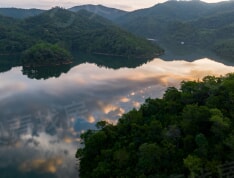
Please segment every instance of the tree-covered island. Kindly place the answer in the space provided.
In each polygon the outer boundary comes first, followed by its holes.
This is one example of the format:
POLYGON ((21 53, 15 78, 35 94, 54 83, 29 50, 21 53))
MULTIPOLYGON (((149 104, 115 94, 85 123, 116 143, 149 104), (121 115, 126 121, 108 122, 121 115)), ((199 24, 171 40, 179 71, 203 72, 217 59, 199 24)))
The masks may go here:
POLYGON ((45 66, 56 65, 69 64, 72 62, 72 58, 70 53, 66 50, 62 48, 57 45, 53 45, 48 43, 38 43, 27 50, 23 53, 22 58, 22 63, 24 67, 36 67, 45 66))

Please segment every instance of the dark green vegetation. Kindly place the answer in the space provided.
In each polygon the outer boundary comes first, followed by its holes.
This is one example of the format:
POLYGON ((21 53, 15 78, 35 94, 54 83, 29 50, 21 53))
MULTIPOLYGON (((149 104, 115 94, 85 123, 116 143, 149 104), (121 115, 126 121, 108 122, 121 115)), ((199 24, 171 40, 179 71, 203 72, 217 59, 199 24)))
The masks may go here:
POLYGON ((21 172, 18 167, 12 166, 10 166, 6 168, 0 168, 0 170, 1 178, 19 177, 22 178, 42 178, 40 177, 47 178, 55 178, 57 177, 53 174, 49 173, 36 172, 36 171, 21 172))
POLYGON ((99 15, 110 20, 114 20, 121 16, 125 15, 126 14, 128 13, 125 11, 113 8, 106 7, 101 5, 82 5, 80 6, 76 6, 69 9, 68 10, 75 12, 77 12, 81 10, 86 10, 92 13, 93 13, 93 14, 91 18, 96 15, 99 15))
POLYGON ((72 58, 68 51, 62 48, 57 45, 52 45, 48 43, 37 43, 37 44, 33 46, 24 52, 22 56, 22 62, 23 66, 28 67, 37 67, 44 66, 57 65, 68 64, 72 62, 72 58))
POLYGON ((1 56, 0 59, 0 73, 6 72, 10 70, 13 67, 19 66, 21 65, 21 61, 19 60, 19 56, 15 55, 17 56, 13 55, 10 56, 6 55, 8 56, 1 56))
POLYGON ((109 21, 99 16, 95 16, 87 11, 83 10, 76 13, 60 8, 53 8, 53 9, 32 17, 21 20, 13 19, 6 17, 0 16, 1 19, 0 24, 0 54, 11 53, 20 53, 41 41, 44 42, 54 44, 71 51, 79 51, 91 53, 96 53, 112 55, 146 57, 152 57, 163 53, 162 49, 142 38, 137 37, 127 32, 122 30, 114 25, 109 21))
MULTIPOLYGON (((77 12, 81 10, 86 10, 92 13, 92 15, 90 18, 94 17, 95 15, 99 15, 103 17, 108 19, 113 20, 123 15, 127 14, 127 12, 122 10, 117 9, 108 7, 101 5, 93 5, 89 4, 87 5, 82 5, 69 8, 68 10, 73 12, 77 12)), ((45 10, 37 9, 28 9, 10 8, 0 8, 0 15, 16 18, 22 19, 30 17, 41 14, 41 13, 45 12, 45 10)))
POLYGON ((175 176, 183 177, 209 175, 212 177, 225 177, 224 173, 232 170, 225 170, 221 167, 218 169, 220 165, 231 163, 234 159, 234 74, 227 74, 225 77, 219 77, 207 76, 201 81, 192 81, 182 82, 179 90, 173 87, 169 87, 166 91, 162 99, 147 99, 139 110, 134 109, 121 117, 116 125, 109 124, 104 121, 97 122, 97 130, 89 130, 81 135, 85 147, 78 149, 76 156, 80 162, 80 167, 79 169, 81 178, 98 178, 137 177, 141 178, 146 177, 159 178, 175 176))
POLYGON ((58 78, 62 73, 66 73, 70 70, 72 66, 70 64, 68 65, 57 65, 52 67, 50 66, 32 67, 24 67, 23 65, 22 73, 27 76, 27 77, 31 79, 35 79, 39 80, 41 79, 45 80, 51 78, 51 77, 58 78))
POLYGON ((221 41, 215 44, 214 51, 215 49, 216 53, 220 55, 221 56, 225 56, 223 57, 234 59, 234 39, 231 40, 221 41))
MULTIPOLYGON (((43 64, 40 65, 36 64, 38 59, 34 60, 32 60, 28 59, 30 63, 25 63, 25 65, 23 65, 22 71, 23 75, 27 75, 28 78, 35 79, 43 79, 45 80, 52 77, 59 77, 62 73, 66 73, 72 68, 78 65, 85 63, 92 63, 97 65, 100 67, 102 67, 114 69, 118 69, 124 67, 131 68, 135 68, 149 61, 144 58, 137 58, 139 59, 126 57, 112 56, 104 55, 81 53, 77 52, 79 53, 72 53, 72 63, 71 63, 64 65, 58 65, 57 61, 52 67, 52 62, 47 65, 42 62, 47 60, 46 58, 38 61, 38 62, 43 64), (31 62, 32 67, 29 67, 31 62)), ((19 55, 3 55, 5 56, 0 56, 0 73, 8 71, 13 67, 21 66, 22 64, 21 60, 19 55)), ((39 56, 45 53, 43 52, 44 53, 39 53, 39 56)), ((63 60, 61 62, 63 63, 67 60, 63 60)), ((52 61, 54 60, 52 57, 52 61)))
POLYGON ((234 50, 229 40, 234 38, 234 2, 230 1, 217 3, 212 3, 212 4, 199 1, 169 1, 164 3, 156 5, 150 8, 134 11, 127 14, 116 19, 115 22, 127 30, 141 36, 148 38, 152 38, 157 40, 159 44, 178 46, 182 46, 180 42, 183 42, 183 46, 193 48, 197 47, 204 48, 215 51, 219 55, 226 58, 233 59, 233 56, 228 54, 233 54, 234 50), (216 44, 220 44, 221 41, 223 43, 224 51, 227 52, 225 55, 216 48, 216 44))
MULTIPOLYGON (((9 8, 10 9, 0 9, 0 13, 6 16, 22 18, 27 17, 32 17, 24 20, 22 32, 22 25, 12 25, 9 30, 8 26, 4 25, 4 30, 0 25, 0 31, 9 38, 0 38, 0 52, 8 51, 13 48, 15 51, 20 50, 39 38, 49 42, 54 41, 66 46, 68 48, 72 46, 79 50, 88 52, 107 53, 122 55, 139 55, 152 56, 153 50, 151 45, 138 39, 116 27, 108 21, 99 17, 101 16, 110 20, 130 32, 145 38, 155 39, 156 42, 169 49, 173 49, 178 48, 188 50, 195 48, 207 49, 214 52, 226 60, 232 60, 234 51, 233 47, 234 33, 234 2, 230 1, 215 3, 207 3, 195 0, 193 1, 170 1, 156 5, 150 8, 142 9, 131 12, 124 11, 99 5, 86 5, 73 7, 67 10, 62 10, 58 8, 48 11, 42 11, 35 9, 28 9, 30 10, 9 8), (30 34, 30 41, 24 30, 26 29, 34 32, 30 34), (19 45, 19 41, 21 42, 25 41, 22 46, 19 45), (33 33, 37 31, 41 33, 40 35, 33 33), (141 51, 145 48, 145 54, 141 51), (12 30, 17 28, 19 30, 12 30), (47 41, 45 37, 49 38, 47 41), (85 13, 83 10, 87 10, 85 13), (41 15, 35 16, 37 14, 41 15)), ((156 49, 156 54, 163 52, 156 49)))
POLYGON ((44 10, 36 9, 27 9, 11 8, 0 8, 0 15, 6 16, 14 18, 18 18, 21 19, 33 16, 38 15, 43 12, 44 12, 44 10))

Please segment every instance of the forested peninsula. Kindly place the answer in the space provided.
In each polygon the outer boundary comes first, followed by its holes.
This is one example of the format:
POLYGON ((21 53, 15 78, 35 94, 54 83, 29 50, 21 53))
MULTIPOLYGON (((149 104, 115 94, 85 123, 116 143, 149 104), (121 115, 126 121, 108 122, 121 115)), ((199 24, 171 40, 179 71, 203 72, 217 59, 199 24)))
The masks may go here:
POLYGON ((184 177, 201 177, 206 175, 212 177, 226 177, 231 170, 234 159, 234 95, 233 91, 234 85, 234 73, 219 77, 209 76, 197 81, 183 81, 179 89, 172 87, 168 88, 161 99, 147 99, 143 105, 138 110, 134 109, 122 116, 116 125, 102 121, 97 123, 97 130, 88 130, 84 133, 81 136, 84 147, 78 149, 76 156, 79 162, 79 168, 80 178, 117 178, 124 177, 151 178, 184 177))

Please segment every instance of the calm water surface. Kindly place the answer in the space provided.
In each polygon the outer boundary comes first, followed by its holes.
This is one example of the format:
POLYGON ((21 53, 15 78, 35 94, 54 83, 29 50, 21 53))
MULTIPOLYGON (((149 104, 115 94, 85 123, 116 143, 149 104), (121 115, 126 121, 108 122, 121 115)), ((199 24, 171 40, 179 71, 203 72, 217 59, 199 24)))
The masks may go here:
POLYGON ((234 65, 225 65, 206 58, 198 59, 192 62, 187 62, 183 60, 170 61, 166 61, 156 58, 151 61, 143 63, 143 61, 134 62, 129 59, 118 62, 112 61, 109 66, 107 61, 103 60, 94 61, 90 60, 77 61, 71 66, 67 66, 51 68, 31 69, 24 69, 21 67, 5 67, 0 76, 0 178, 25 178, 32 177, 55 178, 78 177, 75 156, 76 149, 80 146, 79 141, 79 136, 84 130, 94 128, 95 123, 100 120, 106 120, 112 123, 116 123, 119 117, 124 113, 133 108, 138 108, 143 101, 147 98, 161 97, 166 88, 170 86, 174 86, 178 87, 182 80, 198 80, 207 75, 223 75, 230 72, 234 72, 234 65))

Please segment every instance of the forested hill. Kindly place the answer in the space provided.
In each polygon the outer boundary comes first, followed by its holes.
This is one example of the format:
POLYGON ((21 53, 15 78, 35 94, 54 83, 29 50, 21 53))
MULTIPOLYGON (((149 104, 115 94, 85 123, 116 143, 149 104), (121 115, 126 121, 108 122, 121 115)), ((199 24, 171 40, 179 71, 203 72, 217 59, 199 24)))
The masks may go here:
MULTIPOLYGON (((98 15, 108 19, 113 20, 117 18, 126 14, 127 13, 126 11, 114 8, 108 7, 102 5, 98 5, 86 4, 88 5, 84 5, 76 6, 66 9, 73 12, 77 12, 81 10, 86 10, 92 13, 92 16, 98 15)), ((30 17, 41 14, 41 13, 45 12, 45 10, 37 9, 30 9, 12 8, 0 8, 0 15, 20 19, 22 19, 30 17)))
POLYGON ((234 2, 230 1, 217 3, 207 3, 199 1, 167 1, 167 2, 156 5, 150 8, 134 11, 122 16, 115 20, 115 22, 127 30, 138 35, 157 40, 159 44, 168 44, 176 46, 183 44, 183 45, 204 48, 215 51, 218 55, 232 59, 234 58, 233 38, 234 24, 234 2))
MULTIPOLYGON (((109 52, 119 54, 121 50, 125 56, 127 54, 126 49, 131 49, 129 53, 134 53, 138 54, 142 53, 142 49, 146 47, 146 51, 152 53, 152 46, 135 37, 117 27, 117 28, 107 20, 104 20, 104 18, 111 20, 117 25, 131 33, 146 38, 154 39, 163 46, 169 45, 173 48, 181 47, 183 46, 187 49, 199 48, 213 51, 220 56, 229 60, 233 60, 234 54, 234 1, 230 1, 215 3, 207 3, 200 1, 192 0, 194 1, 169 1, 158 4, 150 8, 142 9, 131 12, 124 11, 99 5, 86 5, 73 7, 67 10, 60 10, 61 14, 66 13, 65 17, 59 18, 56 8, 48 11, 42 11, 34 9, 29 10, 9 8, 8 10, 0 8, 0 14, 21 18, 25 17, 34 16, 24 20, 24 25, 23 29, 19 26, 6 26, 3 22, 10 23, 2 17, 0 17, 3 20, 1 30, 9 37, 10 45, 6 42, 6 48, 24 48, 25 43, 28 43, 29 39, 26 34, 25 30, 25 26, 33 25, 33 29, 30 28, 30 34, 33 35, 32 31, 39 31, 51 39, 53 37, 57 41, 62 40, 64 45, 64 38, 72 42, 65 45, 74 46, 78 46, 78 41, 85 40, 87 45, 92 47, 91 48, 82 47, 83 43, 79 43, 81 49, 103 53, 107 52, 99 49, 93 49, 94 45, 99 45, 99 41, 108 41, 108 43, 102 43, 102 50, 107 45, 109 52), (98 24, 95 22, 102 23, 102 30, 97 30, 94 34, 91 29, 97 28, 90 23, 98 24), (61 32, 61 21, 64 26, 63 20, 72 24, 65 28, 66 34, 61 32), (44 31, 40 27, 41 23, 45 23, 49 21, 54 25, 54 18, 58 22, 56 28, 51 25, 42 24, 44 31), (75 29, 77 26, 82 29, 82 33, 78 33, 75 29), (110 41, 109 35, 103 35, 108 32, 114 39, 110 41), (18 45, 18 41, 25 41, 22 46, 18 45), (91 35, 94 43, 89 44, 91 35), (32 20, 41 20, 38 22, 32 23, 32 20), (62 34, 67 37, 57 37, 62 34), (68 17, 70 21, 66 21, 66 16, 68 17), (135 48, 139 52, 133 52, 135 48), (107 31, 103 30, 105 25, 107 31), (115 50, 110 48, 111 44, 115 50), (80 20, 81 17, 86 20, 80 20), (127 42, 130 46, 125 45, 127 42), (84 35, 83 39, 80 35, 84 35), (85 13, 84 9, 88 10, 85 13), (75 34, 75 40, 73 38, 75 34), (78 23, 83 25, 78 25, 78 23)), ((3 51, 1 45, 5 43, 4 36, 0 42, 0 51, 3 51)))
POLYGON ((0 29, 1 33, 0 44, 0 53, 14 53, 21 52, 25 50, 39 42, 45 42, 59 45, 61 47, 71 50, 112 55, 132 56, 143 57, 156 56, 164 52, 159 47, 142 38, 137 37, 128 32, 125 31, 114 25, 109 21, 97 15, 95 16, 90 12, 83 10, 76 13, 60 8, 54 8, 32 17, 21 20, 13 19, 1 16, 2 19, 0 29))
POLYGON ((112 20, 118 19, 117 18, 126 14, 127 14, 127 12, 122 10, 117 9, 108 7, 101 5, 94 5, 88 4, 90 5, 85 5, 77 6, 67 9, 74 12, 77 12, 81 10, 86 10, 94 14, 93 15, 93 16, 98 15, 102 16, 102 17, 112 20))
POLYGON ((221 77, 208 76, 200 81, 185 81, 181 83, 180 90, 170 86, 166 91, 162 99, 147 99, 139 110, 134 109, 121 117, 116 125, 109 124, 105 121, 101 121, 97 123, 98 130, 89 130, 81 135, 84 146, 83 148, 78 149, 76 156, 80 162, 79 167, 80 178, 126 177, 149 178, 159 178, 178 177, 182 178, 193 177, 228 177, 228 175, 233 175, 234 147, 234 95, 233 91, 234 85, 234 74, 228 74, 221 77))
POLYGON ((0 8, 0 15, 7 16, 9 17, 22 19, 33 16, 38 15, 43 12, 44 12, 44 10, 38 9, 28 9, 12 8, 0 8))
MULTIPOLYGON (((148 37, 155 37, 160 38, 159 34, 161 34, 168 26, 171 22, 187 22, 200 19, 198 18, 206 18, 219 15, 223 13, 232 12, 234 11, 234 1, 229 1, 217 3, 207 3, 200 1, 167 1, 167 2, 159 4, 149 8, 136 10, 137 11, 130 12, 122 16, 115 20, 115 22, 127 29, 137 34, 142 35, 148 37)), ((215 21, 212 22, 215 23, 215 21)))

